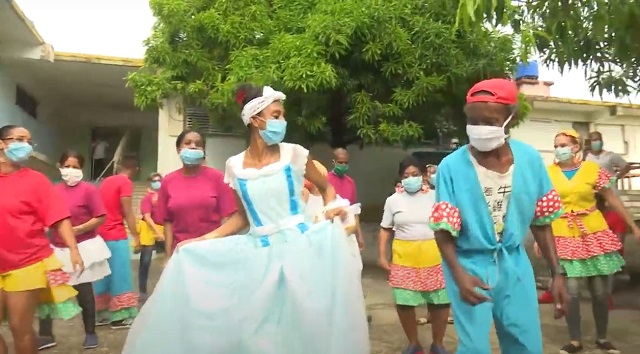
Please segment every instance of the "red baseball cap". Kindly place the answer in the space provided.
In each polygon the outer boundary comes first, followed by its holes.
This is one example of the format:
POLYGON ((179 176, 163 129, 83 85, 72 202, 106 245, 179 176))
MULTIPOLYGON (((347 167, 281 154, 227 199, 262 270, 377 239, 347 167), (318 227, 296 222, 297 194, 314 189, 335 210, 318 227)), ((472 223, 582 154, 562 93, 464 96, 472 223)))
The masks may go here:
POLYGON ((484 80, 477 83, 468 91, 466 98, 467 103, 483 102, 492 103, 498 103, 508 105, 515 105, 518 101, 518 89, 514 81, 506 79, 487 79, 489 80, 484 80), (480 92, 487 93, 482 95, 475 95, 480 92))

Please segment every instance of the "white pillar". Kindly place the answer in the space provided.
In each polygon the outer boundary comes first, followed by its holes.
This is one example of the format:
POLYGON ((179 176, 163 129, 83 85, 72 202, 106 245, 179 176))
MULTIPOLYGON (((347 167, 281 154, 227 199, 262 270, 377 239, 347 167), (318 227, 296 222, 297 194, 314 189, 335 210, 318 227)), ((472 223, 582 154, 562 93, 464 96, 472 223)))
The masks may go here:
POLYGON ((181 97, 176 97, 162 101, 162 106, 159 110, 158 121, 158 154, 157 171, 164 175, 175 170, 179 169, 182 165, 178 156, 175 145, 177 136, 184 130, 184 109, 181 97))

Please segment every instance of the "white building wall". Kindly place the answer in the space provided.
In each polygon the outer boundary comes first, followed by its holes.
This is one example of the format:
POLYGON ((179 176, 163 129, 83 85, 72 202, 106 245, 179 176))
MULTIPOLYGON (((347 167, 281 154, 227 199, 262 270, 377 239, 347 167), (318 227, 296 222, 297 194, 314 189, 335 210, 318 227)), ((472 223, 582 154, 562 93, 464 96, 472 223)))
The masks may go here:
POLYGON ((58 150, 58 133, 56 127, 50 124, 55 118, 55 113, 47 103, 39 98, 39 103, 37 118, 33 118, 16 105, 16 84, 0 63, 0 126, 9 125, 17 125, 25 127, 30 131, 33 141, 37 144, 36 151, 51 158, 58 150))

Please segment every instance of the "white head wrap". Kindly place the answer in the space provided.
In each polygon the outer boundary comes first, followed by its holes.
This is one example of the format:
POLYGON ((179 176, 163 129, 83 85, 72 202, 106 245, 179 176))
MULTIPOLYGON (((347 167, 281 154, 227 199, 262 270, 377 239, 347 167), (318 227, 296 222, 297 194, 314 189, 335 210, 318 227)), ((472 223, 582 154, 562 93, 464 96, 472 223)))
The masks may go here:
POLYGON ((272 103, 278 101, 282 101, 286 99, 286 95, 279 91, 274 90, 271 86, 265 86, 263 89, 262 95, 251 100, 244 106, 241 113, 241 117, 245 125, 249 125, 251 117, 252 117, 259 113, 272 103))

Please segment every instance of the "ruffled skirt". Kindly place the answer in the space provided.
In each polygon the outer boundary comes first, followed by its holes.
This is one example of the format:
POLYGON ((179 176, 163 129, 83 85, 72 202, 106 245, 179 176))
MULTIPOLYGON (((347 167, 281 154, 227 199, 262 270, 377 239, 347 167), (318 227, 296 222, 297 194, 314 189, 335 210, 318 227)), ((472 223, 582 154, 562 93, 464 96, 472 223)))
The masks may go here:
POLYGON ((569 277, 584 277, 610 275, 620 271, 625 262, 619 252, 622 247, 622 244, 616 235, 609 229, 602 230, 577 237, 555 237, 556 248, 561 263, 566 270, 569 277))
POLYGON ((103 278, 111 274, 108 260, 112 255, 104 240, 100 236, 78 243, 78 249, 83 260, 85 267, 84 271, 80 274, 74 272, 71 262, 70 252, 68 248, 63 248, 53 247, 55 256, 62 261, 64 265, 62 270, 70 274, 69 285, 76 285, 86 283, 91 283, 103 278))
POLYGON ((124 354, 180 353, 199 354, 370 354, 368 332, 361 283, 355 279, 357 262, 349 245, 349 240, 340 224, 326 221, 312 226, 303 234, 295 228, 283 230, 267 238, 248 235, 240 235, 189 244, 177 252, 171 259, 153 293, 134 322, 123 350, 124 354))

